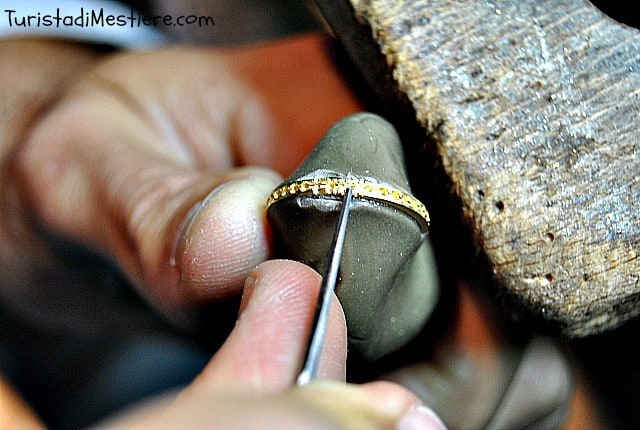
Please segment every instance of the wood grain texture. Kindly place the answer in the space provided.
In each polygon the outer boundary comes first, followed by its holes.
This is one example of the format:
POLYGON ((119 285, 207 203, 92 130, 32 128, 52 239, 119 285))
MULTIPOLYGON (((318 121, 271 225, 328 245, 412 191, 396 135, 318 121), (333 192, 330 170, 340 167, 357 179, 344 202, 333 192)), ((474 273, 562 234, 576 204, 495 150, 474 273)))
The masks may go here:
POLYGON ((453 185, 452 194, 461 201, 461 216, 471 228, 473 242, 485 255, 497 289, 509 296, 516 305, 558 327, 568 336, 586 336, 613 328, 640 314, 640 98, 640 32, 611 20, 586 1, 567 0, 457 1, 393 0, 317 0, 323 14, 369 82, 383 98, 397 99, 396 91, 409 100, 416 117, 436 146, 434 164, 440 164, 453 185))

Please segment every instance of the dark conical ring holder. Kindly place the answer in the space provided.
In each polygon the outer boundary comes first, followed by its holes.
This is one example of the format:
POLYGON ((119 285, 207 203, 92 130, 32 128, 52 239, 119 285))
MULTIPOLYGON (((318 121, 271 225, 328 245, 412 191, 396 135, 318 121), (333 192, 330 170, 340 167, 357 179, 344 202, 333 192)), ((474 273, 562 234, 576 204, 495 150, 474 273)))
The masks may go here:
POLYGON ((411 195, 399 138, 392 125, 377 115, 361 113, 344 118, 330 129, 294 173, 272 193, 267 204, 267 217, 273 231, 278 256, 302 261, 323 274, 342 196, 348 187, 353 189, 353 198, 336 292, 344 309, 347 320, 350 350, 367 359, 376 359, 394 351, 412 339, 421 330, 432 311, 439 295, 434 261, 427 237, 429 215, 423 204, 411 195))

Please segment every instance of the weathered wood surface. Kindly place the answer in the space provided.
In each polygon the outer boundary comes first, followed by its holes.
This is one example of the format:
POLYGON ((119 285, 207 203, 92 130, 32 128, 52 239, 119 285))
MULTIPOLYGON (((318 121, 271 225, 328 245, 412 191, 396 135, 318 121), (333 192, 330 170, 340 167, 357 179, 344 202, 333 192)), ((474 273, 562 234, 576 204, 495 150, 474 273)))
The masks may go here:
MULTIPOLYGON (((455 1, 399 0, 317 0, 323 14, 369 82, 383 97, 394 99, 393 90, 407 97, 435 149, 433 164, 440 166, 453 185, 453 197, 461 202, 461 216, 471 228, 474 243, 486 257, 498 291, 506 293, 521 311, 533 313, 563 330, 568 336, 584 336, 608 330, 640 314, 640 32, 611 20, 586 1, 567 0, 455 1), (385 86, 385 76, 391 76, 392 88, 385 86)), ((437 228, 438 220, 434 218, 432 228, 437 228)))

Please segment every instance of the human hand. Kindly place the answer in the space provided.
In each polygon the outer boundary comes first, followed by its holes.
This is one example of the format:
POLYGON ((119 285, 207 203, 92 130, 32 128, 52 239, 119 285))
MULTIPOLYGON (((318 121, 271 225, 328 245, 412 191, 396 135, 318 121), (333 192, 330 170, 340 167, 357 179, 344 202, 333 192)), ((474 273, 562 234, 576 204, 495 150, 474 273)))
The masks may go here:
POLYGON ((90 69, 80 68, 61 98, 52 100, 45 113, 24 126, 19 136, 9 137, 11 149, 4 152, 0 192, 4 216, 1 222, 3 286, 16 302, 27 301, 41 293, 28 274, 44 266, 61 271, 48 239, 63 239, 100 254, 116 265, 151 303, 173 321, 186 327, 198 324, 195 314, 200 304, 239 294, 246 274, 269 255, 269 239, 263 213, 267 195, 280 179, 273 170, 284 173, 293 168, 332 122, 359 107, 334 70, 324 52, 322 37, 308 37, 239 51, 174 48, 143 54, 123 53, 94 61, 90 69))
POLYGON ((198 377, 173 400, 155 402, 132 410, 103 424, 106 428, 191 428, 296 429, 300 428, 363 429, 387 428, 420 429, 443 428, 439 419, 412 394, 399 386, 388 382, 376 382, 360 386, 344 384, 346 353, 346 325, 340 304, 334 295, 319 368, 319 380, 302 387, 293 387, 301 362, 320 284, 320 276, 306 265, 284 260, 273 260, 260 265, 247 278, 236 326, 225 343, 198 377))

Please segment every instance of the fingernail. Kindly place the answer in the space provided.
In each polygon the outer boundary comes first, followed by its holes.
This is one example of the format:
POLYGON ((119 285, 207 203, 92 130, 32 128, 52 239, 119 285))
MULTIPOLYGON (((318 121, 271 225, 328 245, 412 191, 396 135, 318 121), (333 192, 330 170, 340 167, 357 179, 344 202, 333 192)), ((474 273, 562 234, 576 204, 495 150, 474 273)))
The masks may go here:
POLYGON ((249 274, 245 280, 239 310, 239 317, 242 317, 246 308, 250 298, 255 288, 256 283, 256 279, 253 274, 249 274))
POLYGON ((179 227, 172 246, 170 257, 170 262, 171 266, 177 267, 179 263, 179 259, 177 257, 182 247, 184 241, 196 215, 199 213, 202 207, 202 202, 198 202, 190 208, 185 217, 181 223, 179 227))
POLYGON ((218 186, 211 191, 209 193, 202 201, 197 202, 190 208, 179 227, 172 248, 170 258, 170 264, 175 267, 179 267, 180 255, 185 245, 185 241, 188 236, 190 231, 198 216, 211 198, 220 191, 220 189, 227 185, 230 181, 218 186))
POLYGON ((433 410, 426 406, 421 404, 416 404, 410 408, 408 412, 402 417, 397 426, 397 430, 446 430, 446 427, 442 421, 433 411, 433 410))

